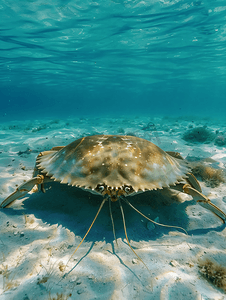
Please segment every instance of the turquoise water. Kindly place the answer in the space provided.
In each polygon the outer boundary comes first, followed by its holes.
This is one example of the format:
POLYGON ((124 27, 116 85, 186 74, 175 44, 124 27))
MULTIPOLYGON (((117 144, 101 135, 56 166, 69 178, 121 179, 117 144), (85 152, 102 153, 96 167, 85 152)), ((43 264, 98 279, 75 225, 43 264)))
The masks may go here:
POLYGON ((56 1, 0 0, 0 96, 1 106, 0 119, 27 118, 45 116, 56 116, 115 115, 192 115, 224 116, 226 109, 226 0, 183 1, 175 0, 132 1, 112 0, 90 1, 56 1))

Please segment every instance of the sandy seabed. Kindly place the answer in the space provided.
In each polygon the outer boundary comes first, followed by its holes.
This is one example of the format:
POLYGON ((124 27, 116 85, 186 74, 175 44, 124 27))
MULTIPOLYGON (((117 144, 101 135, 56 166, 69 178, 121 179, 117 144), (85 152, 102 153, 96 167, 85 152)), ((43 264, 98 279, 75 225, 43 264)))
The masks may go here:
MULTIPOLYGON (((89 227, 100 205, 102 198, 79 189, 55 182, 46 186, 46 192, 30 193, 14 202, 10 208, 0 209, 0 300, 77 299, 154 299, 184 299, 215 300, 226 299, 226 276, 224 272, 226 265, 226 226, 212 213, 199 205, 186 194, 184 203, 168 205, 156 197, 155 193, 147 192, 131 197, 131 203, 150 218, 157 220, 163 224, 180 226, 187 230, 188 235, 178 229, 155 226, 129 207, 124 207, 128 235, 131 245, 144 263, 139 260, 129 247, 125 239, 121 214, 117 201, 113 206, 117 245, 114 239, 108 205, 104 206, 93 227, 78 251, 70 258, 89 227), (215 277, 208 274, 208 262, 211 269, 216 268, 215 277)), ((221 170, 225 175, 226 159, 226 146, 224 142, 226 130, 226 121, 194 118, 137 117, 131 118, 122 117, 117 119, 109 118, 79 118, 60 120, 11 121, 0 124, 0 203, 21 184, 32 177, 35 160, 39 152, 49 150, 55 146, 64 146, 76 139, 87 135, 106 134, 135 135, 151 141, 164 150, 180 152, 183 157, 221 170), (210 132, 209 137, 205 140, 193 135, 186 142, 183 138, 184 134, 197 127, 204 128, 210 132)), ((226 187, 224 181, 216 185, 201 180, 200 183, 204 194, 226 213, 226 187)))

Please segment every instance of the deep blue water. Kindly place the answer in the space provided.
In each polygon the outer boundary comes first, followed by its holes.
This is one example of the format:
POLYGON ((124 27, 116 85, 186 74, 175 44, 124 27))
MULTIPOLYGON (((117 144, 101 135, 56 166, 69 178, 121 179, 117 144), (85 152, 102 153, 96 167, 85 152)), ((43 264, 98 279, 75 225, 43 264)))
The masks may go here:
POLYGON ((96 1, 40 0, 36 1, 22 0, 0 0, 0 120, 28 118, 47 116, 72 116, 119 115, 153 115, 157 114, 170 115, 204 115, 224 117, 226 110, 226 0, 183 1, 157 0, 142 1, 104 0, 96 1))

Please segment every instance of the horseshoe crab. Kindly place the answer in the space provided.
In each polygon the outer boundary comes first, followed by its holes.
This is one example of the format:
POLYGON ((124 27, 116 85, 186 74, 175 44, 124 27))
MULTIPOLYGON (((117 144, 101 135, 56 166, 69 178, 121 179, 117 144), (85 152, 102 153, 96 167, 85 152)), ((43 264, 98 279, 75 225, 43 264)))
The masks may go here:
POLYGON ((37 158, 33 178, 19 186, 16 191, 7 197, 0 205, 1 208, 7 207, 17 199, 27 194, 36 185, 40 185, 44 193, 44 183, 54 181, 78 187, 96 194, 103 196, 103 200, 91 225, 81 242, 75 251, 77 250, 90 230, 106 200, 109 200, 110 213, 113 227, 113 232, 115 237, 113 217, 111 213, 111 202, 119 201, 127 241, 133 252, 137 255, 131 247, 127 236, 124 215, 121 202, 123 200, 134 209, 150 221, 152 221, 136 209, 126 198, 129 196, 146 191, 160 189, 165 190, 166 193, 172 189, 191 195, 199 204, 213 212, 217 216, 224 222, 226 221, 226 214, 211 202, 207 197, 203 195, 200 185, 190 171, 188 164, 182 158, 179 153, 171 152, 166 152, 151 142, 144 139, 132 136, 104 135, 94 135, 85 137, 78 139, 66 146, 53 147, 50 151, 45 151, 40 153, 37 158))

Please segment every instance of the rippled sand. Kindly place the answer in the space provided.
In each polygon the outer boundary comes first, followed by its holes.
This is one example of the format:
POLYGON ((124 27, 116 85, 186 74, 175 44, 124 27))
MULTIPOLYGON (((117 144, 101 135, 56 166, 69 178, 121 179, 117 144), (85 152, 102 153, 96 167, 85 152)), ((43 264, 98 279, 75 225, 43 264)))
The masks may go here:
MULTIPOLYGON (((128 207, 124 207, 128 236, 132 246, 147 267, 138 259, 126 243, 120 211, 117 203, 113 203, 113 211, 118 246, 114 240, 108 206, 104 207, 97 220, 84 242, 72 258, 67 262, 89 227, 101 202, 101 198, 79 189, 57 183, 48 186, 46 193, 30 193, 25 197, 18 200, 9 208, 0 210, 0 248, 1 252, 0 273, 0 299, 157 299, 226 299, 225 291, 204 278, 204 269, 199 267, 200 261, 207 258, 226 268, 226 234, 225 227, 217 217, 191 200, 179 204, 167 205, 157 197, 155 193, 147 192, 131 198, 131 202, 140 210, 152 219, 157 219, 160 223, 184 227, 188 232, 188 236, 181 230, 150 225, 145 219, 128 207)), ((150 140, 164 150, 180 152, 183 157, 220 169, 225 175, 226 157, 226 146, 215 142, 216 138, 223 137, 226 131, 226 123, 195 118, 137 118, 99 119, 79 118, 81 119, 18 121, 0 124, 0 201, 4 200, 19 185, 31 178, 36 157, 40 151, 48 150, 55 146, 65 145, 82 136, 93 134, 121 134, 134 135, 150 140), (184 133, 195 128, 204 126, 215 135, 209 143, 183 140, 184 133)), ((201 181, 203 193, 226 213, 226 189, 224 181, 216 187, 209 182, 201 181)))

